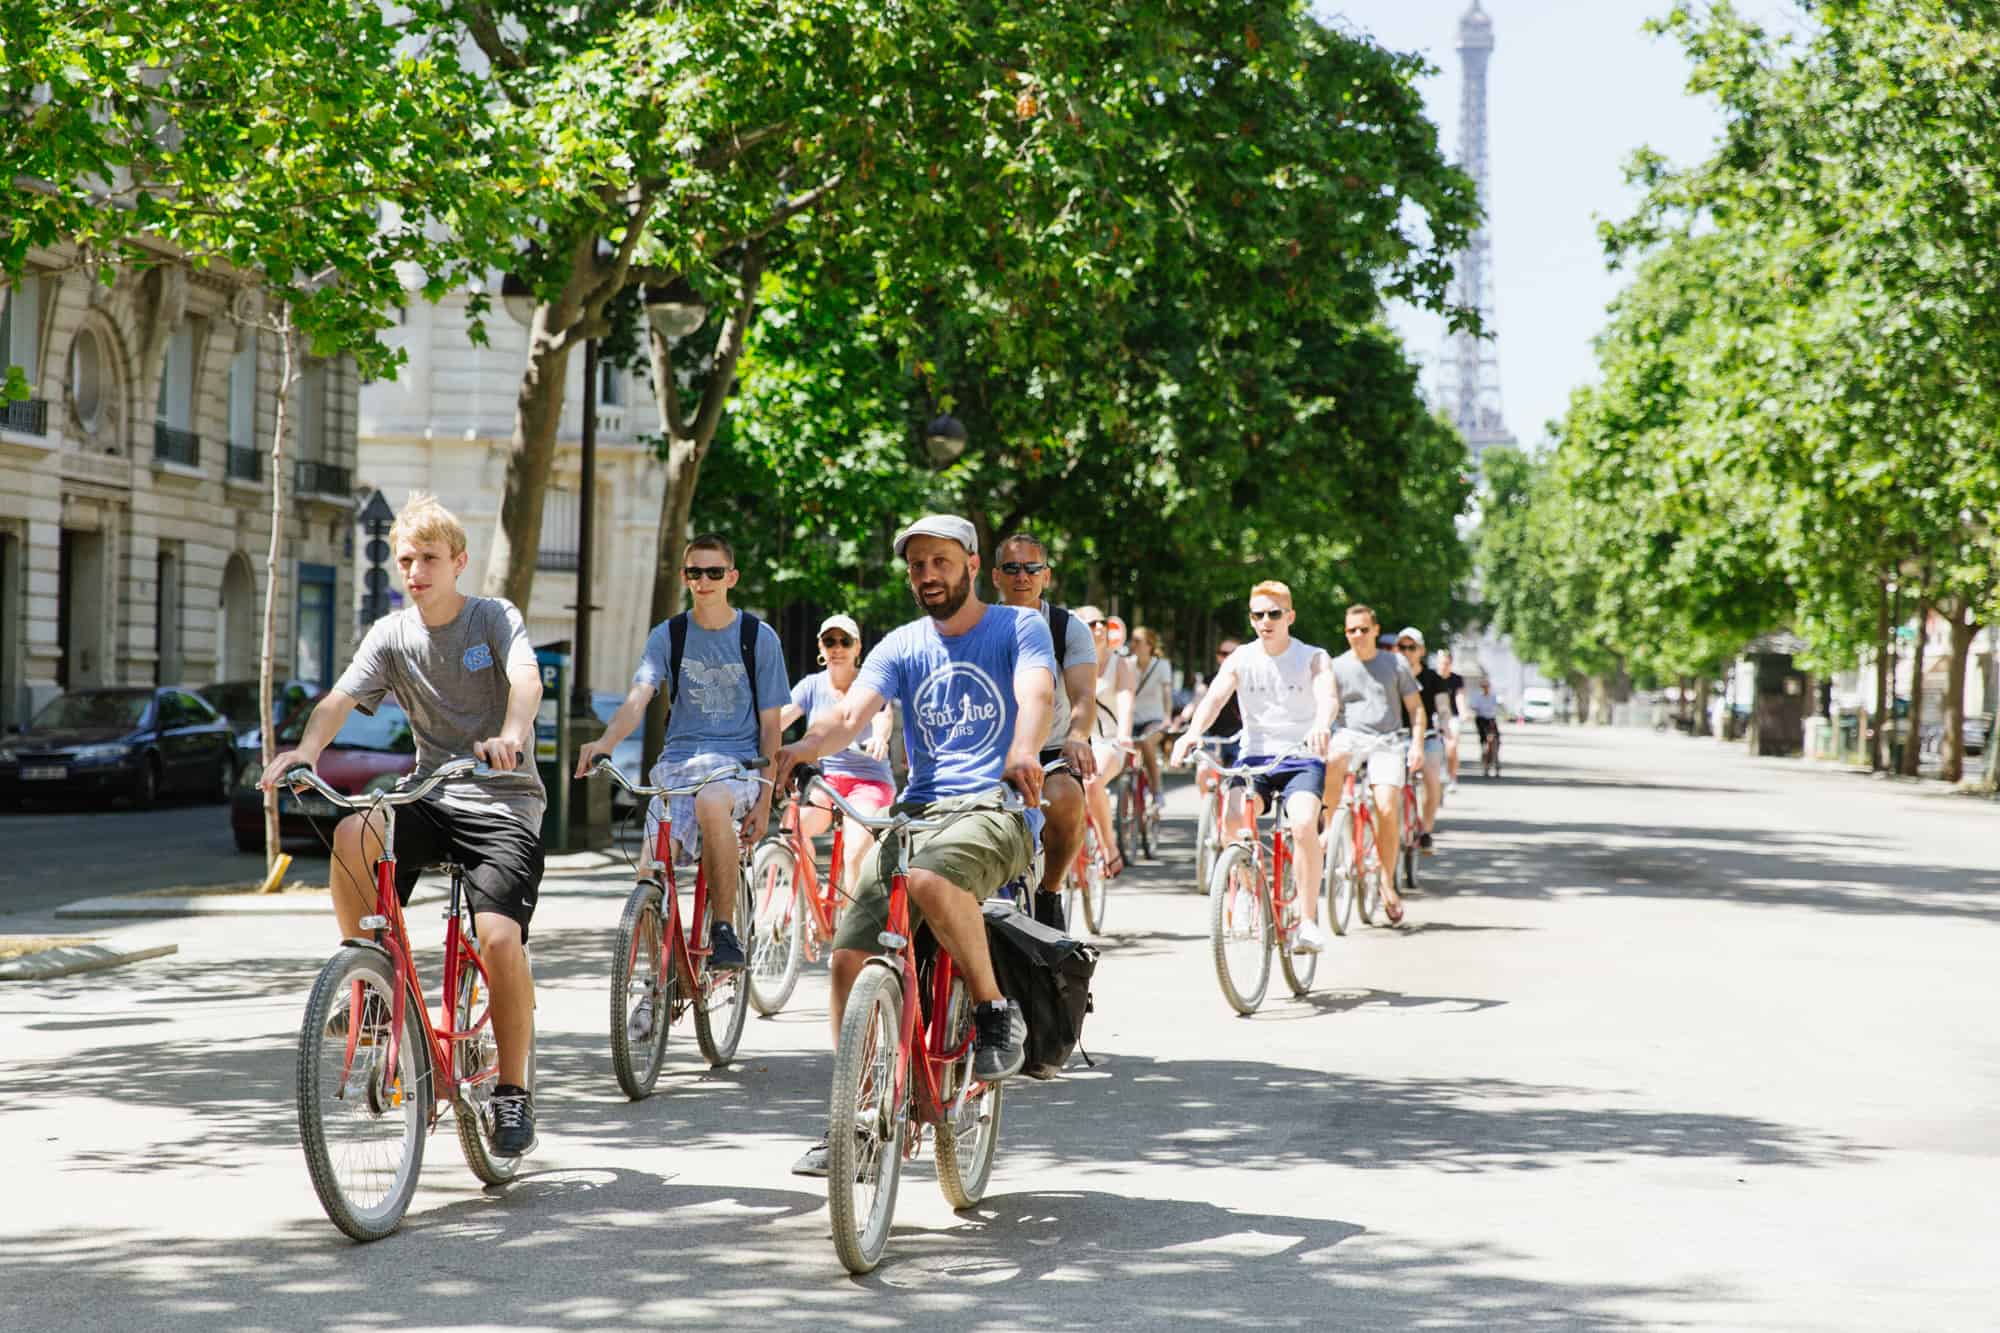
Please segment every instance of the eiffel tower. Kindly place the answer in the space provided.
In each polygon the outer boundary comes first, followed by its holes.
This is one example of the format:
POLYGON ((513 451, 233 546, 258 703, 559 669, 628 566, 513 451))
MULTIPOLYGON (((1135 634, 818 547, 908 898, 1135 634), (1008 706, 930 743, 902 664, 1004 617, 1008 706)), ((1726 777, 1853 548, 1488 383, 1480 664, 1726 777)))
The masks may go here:
MULTIPOLYGON (((1447 341, 1445 409, 1466 440, 1475 465, 1486 447, 1516 444, 1502 414, 1492 278, 1493 259, 1490 226, 1483 219, 1463 252, 1458 256, 1452 294, 1455 304, 1478 312, 1487 335, 1484 339, 1466 331, 1452 334, 1447 341)), ((1460 136, 1461 166, 1474 180, 1482 215, 1491 215, 1491 197, 1487 123, 1487 69, 1494 47, 1493 22, 1478 0, 1474 0, 1459 22, 1458 48, 1462 65, 1460 136)))

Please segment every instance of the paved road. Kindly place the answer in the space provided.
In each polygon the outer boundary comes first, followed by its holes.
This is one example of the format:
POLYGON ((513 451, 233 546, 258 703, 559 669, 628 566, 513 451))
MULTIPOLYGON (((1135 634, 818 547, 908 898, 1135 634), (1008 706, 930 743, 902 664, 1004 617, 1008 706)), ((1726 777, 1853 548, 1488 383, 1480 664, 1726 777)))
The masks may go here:
POLYGON ((191 802, 169 801, 148 812, 124 808, 52 807, 0 810, 0 928, 11 929, 5 915, 45 910, 76 900, 110 893, 184 885, 210 885, 262 879, 261 856, 236 852, 230 832, 227 805, 204 800, 191 802))
POLYGON ((481 1193, 440 1135, 404 1232, 369 1248, 346 1244, 317 1213, 298 1154, 290 1094, 292 1033, 324 936, 304 921, 199 928, 178 957, 93 979, 0 990, 0 1111, 11 1167, 0 1223, 0 1328, 252 1328, 766 1326, 821 1328, 1487 1327, 1978 1328, 1993 1325, 2000 1186, 1990 1108, 1999 1100, 1996 808, 1764 761, 1680 737, 1545 731, 1509 734, 1509 777, 1460 791, 1407 932, 1370 931, 1335 946, 1312 997, 1273 1000, 1252 1020, 1229 1014, 1208 970, 1203 900, 1185 890, 1186 820, 1160 868, 1140 868, 1114 891, 1087 1070, 1008 1094, 1002 1158, 985 1205, 960 1217, 932 1190, 928 1159, 908 1171, 888 1262, 869 1280, 849 1280, 833 1259, 820 1190, 786 1172, 825 1107, 824 985, 815 978, 780 1019, 753 1022, 735 1068, 708 1072, 678 1032, 661 1094, 635 1105, 617 1096, 604 1058, 604 964, 617 887, 580 878, 549 887, 539 921, 544 1133, 533 1171, 509 1189, 481 1193))

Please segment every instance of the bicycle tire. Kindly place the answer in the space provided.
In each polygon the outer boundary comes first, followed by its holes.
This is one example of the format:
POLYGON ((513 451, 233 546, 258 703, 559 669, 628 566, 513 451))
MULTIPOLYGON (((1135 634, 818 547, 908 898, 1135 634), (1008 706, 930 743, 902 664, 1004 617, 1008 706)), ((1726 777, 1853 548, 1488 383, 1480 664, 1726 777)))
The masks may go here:
POLYGON ((663 916, 663 889, 655 883, 640 882, 628 897, 616 935, 610 991, 610 1034, 613 1071, 620 1088, 630 1100, 641 1100, 652 1092, 662 1067, 679 985, 678 969, 663 956, 667 947, 667 931, 663 916), (641 999, 651 1000, 651 1030, 636 1039, 631 1034, 631 1019, 641 999))
MULTIPOLYGON (((522 1157, 498 1157, 490 1151, 491 1123, 490 1099, 497 1077, 474 1088, 463 1098, 453 1095, 453 1108, 461 1151, 473 1175, 487 1186, 509 1183, 518 1172, 522 1157)), ((497 1044, 490 1021, 479 1037, 455 1042, 455 1073, 475 1073, 497 1059, 497 1044)), ((453 1012, 453 1030, 468 1031, 477 1012, 479 972, 468 965, 463 969, 453 1012)), ((535 1042, 531 1028, 526 1087, 532 1095, 535 1085, 535 1042)))
MULTIPOLYGON (((698 976, 694 1010, 695 1034, 699 1048, 712 1067, 724 1067, 734 1059, 750 1006, 749 968, 723 972, 704 967, 698 976)), ((755 956, 756 939, 748 904, 748 894, 740 876, 734 915, 736 932, 747 959, 755 956)))
POLYGON ((1196 892, 1206 892, 1212 870, 1220 848, 1220 833, 1213 794, 1202 795, 1198 821, 1195 866, 1196 892))
MULTIPOLYGON (((1274 931, 1282 974, 1294 997, 1302 997, 1310 992, 1315 980, 1320 957, 1319 952, 1297 952, 1290 946, 1290 934, 1281 922, 1274 931)), ((1295 906, 1303 900, 1295 861, 1287 861, 1286 880, 1291 893, 1281 899, 1295 906)))
POLYGON ((1400 854, 1403 876, 1399 891, 1418 888, 1418 864, 1421 854, 1421 830, 1407 819, 1402 834, 1400 854))
POLYGON ((863 1275, 877 1267, 889 1239, 902 1164, 908 1105, 890 1105, 901 1037, 901 975, 891 966, 865 965, 850 992, 835 1057, 829 1107, 829 1211, 836 1252, 849 1272, 863 1275), (857 1211, 857 1186, 868 1186, 865 1210, 857 1211))
POLYGON ((742 891, 750 894, 756 915, 762 918, 750 959, 749 978, 750 1002, 759 1015, 768 1017, 780 1012, 791 997, 800 974, 804 953, 805 913, 799 894, 802 871, 794 848, 781 840, 768 840, 758 846, 751 863, 751 874, 742 891))
POLYGON ((1380 855, 1375 836, 1375 825, 1372 817, 1362 828, 1360 836, 1360 858, 1357 866, 1358 886, 1356 897, 1356 911, 1363 923, 1372 926, 1381 912, 1380 855))
POLYGON ((1267 900, 1249 850, 1238 843, 1221 851, 1210 887, 1210 932, 1213 960, 1217 977, 1226 1001, 1241 1015, 1255 1014, 1267 991, 1271 964, 1271 925, 1267 900), (1229 958, 1229 947, 1233 939, 1239 944, 1246 977, 1254 971, 1254 984, 1242 985, 1229 958))
POLYGON ((1336 936, 1346 936, 1354 914, 1357 879, 1354 868, 1352 813, 1344 805, 1338 807, 1328 829, 1322 889, 1330 931, 1336 936))
POLYGON ((1102 855, 1095 855, 1089 861, 1081 897, 1085 928, 1094 933, 1103 933, 1108 908, 1108 894, 1110 882, 1105 872, 1106 862, 1102 855))
MULTIPOLYGON (((990 1084, 965 1106, 960 1123, 951 1122, 951 1110, 960 1090, 972 1078, 973 1050, 969 1043, 964 1054, 941 1071, 940 1098, 948 1119, 935 1127, 934 1139, 938 1186, 954 1211, 974 1207, 983 1199, 996 1155, 1001 1122, 1003 1084, 990 1084)), ((972 1026, 973 1005, 963 977, 954 977, 947 1005, 946 1048, 950 1050, 966 1039, 972 1026)))
MULTIPOLYGON (((310 993, 300 1032, 296 1073, 296 1094, 300 1136, 313 1186, 325 1213, 338 1229, 356 1241, 375 1241, 396 1231, 405 1216, 420 1175, 433 1100, 431 1056, 411 1005, 421 1002, 407 997, 394 1082, 385 1088, 371 1064, 365 1096, 347 1097, 355 1082, 347 1062, 345 1034, 327 1031, 339 1012, 348 1025, 360 1021, 363 1032, 389 1021, 396 979, 392 963, 374 948, 343 948, 324 964, 310 993), (401 1119, 398 1150, 379 1195, 352 1195, 362 1173, 344 1168, 339 1141, 360 1136, 341 1133, 334 1125, 381 1125, 383 1132, 374 1135, 386 1148, 393 1119, 401 1119)), ((357 1041, 357 1049, 380 1050, 380 1046, 357 1041)))
POLYGON ((1135 777, 1134 788, 1135 821, 1136 831, 1142 858, 1149 860, 1154 858, 1154 810, 1157 794, 1152 791, 1150 783, 1135 777))
POLYGON ((1137 843, 1136 812, 1134 781, 1129 768, 1116 779, 1117 795, 1114 816, 1116 838, 1120 855, 1128 862, 1140 859, 1136 854, 1137 843))

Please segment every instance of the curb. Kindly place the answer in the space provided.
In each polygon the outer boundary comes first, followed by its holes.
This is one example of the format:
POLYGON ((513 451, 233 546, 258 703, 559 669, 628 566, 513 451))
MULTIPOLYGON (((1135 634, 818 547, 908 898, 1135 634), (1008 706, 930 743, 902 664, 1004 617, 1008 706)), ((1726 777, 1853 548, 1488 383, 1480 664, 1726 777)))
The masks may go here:
POLYGON ((171 943, 134 949, 123 949, 97 944, 51 949, 0 965, 0 981, 32 981, 52 979, 113 968, 126 964, 178 953, 178 944, 171 943))
MULTIPOLYGON (((85 899, 56 908, 52 915, 59 919, 143 919, 209 917, 324 916, 332 914, 331 894, 321 892, 284 894, 222 894, 169 897, 125 895, 85 899)), ((444 898, 443 887, 420 884, 410 901, 412 906, 444 898)))

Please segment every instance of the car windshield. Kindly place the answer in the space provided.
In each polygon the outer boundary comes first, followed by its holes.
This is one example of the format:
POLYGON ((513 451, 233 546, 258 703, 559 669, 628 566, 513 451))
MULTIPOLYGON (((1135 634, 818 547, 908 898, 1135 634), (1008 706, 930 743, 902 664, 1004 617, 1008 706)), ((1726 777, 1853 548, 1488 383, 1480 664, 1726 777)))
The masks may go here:
MULTIPOLYGON (((329 748, 363 750, 403 754, 415 754, 415 743, 407 715, 399 706, 384 701, 372 716, 361 713, 358 709, 351 713, 329 748)), ((300 707, 280 730, 277 740, 281 746, 294 746, 301 739, 307 719, 311 716, 312 707, 300 707)))
POLYGON ((32 729, 43 730, 121 728, 128 729, 138 726, 147 714, 152 698, 148 691, 112 692, 90 692, 64 695, 52 701, 37 714, 32 724, 32 729))
POLYGON ((255 683, 228 683, 208 686, 198 692, 208 703, 233 722, 244 724, 255 723, 256 703, 258 688, 255 683))

